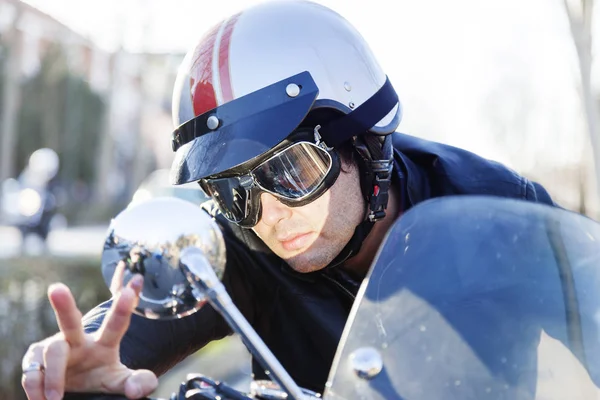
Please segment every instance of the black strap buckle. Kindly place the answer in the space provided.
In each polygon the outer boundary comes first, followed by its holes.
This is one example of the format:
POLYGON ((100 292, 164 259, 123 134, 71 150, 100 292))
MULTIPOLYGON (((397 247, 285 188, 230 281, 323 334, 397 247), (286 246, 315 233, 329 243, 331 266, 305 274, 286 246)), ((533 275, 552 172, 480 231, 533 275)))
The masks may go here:
POLYGON ((389 195, 389 191, 391 184, 391 177, 393 166, 392 160, 372 160, 370 163, 374 175, 372 183, 373 190, 369 200, 369 213, 367 217, 370 222, 375 222, 385 218, 389 195))

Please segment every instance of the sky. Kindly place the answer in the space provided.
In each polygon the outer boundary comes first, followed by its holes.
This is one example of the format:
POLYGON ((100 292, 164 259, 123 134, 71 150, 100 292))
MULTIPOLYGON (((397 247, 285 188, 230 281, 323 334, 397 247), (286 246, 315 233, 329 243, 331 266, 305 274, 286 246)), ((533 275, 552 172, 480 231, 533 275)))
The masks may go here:
MULTIPOLYGON (((400 96, 404 106, 404 118, 399 130, 403 132, 455 145, 503 162, 522 170, 533 167, 531 160, 550 160, 554 163, 568 163, 581 155, 585 136, 581 107, 577 92, 578 68, 562 0, 394 0, 316 0, 337 11, 355 25, 369 43, 400 96), (500 147, 495 138, 503 135, 512 138, 500 147)), ((223 0, 215 2, 198 0, 25 0, 30 4, 53 16, 91 39, 104 49, 113 50, 121 46, 130 51, 183 52, 191 48, 203 32, 222 19, 245 7, 255 4, 258 0, 223 0)))

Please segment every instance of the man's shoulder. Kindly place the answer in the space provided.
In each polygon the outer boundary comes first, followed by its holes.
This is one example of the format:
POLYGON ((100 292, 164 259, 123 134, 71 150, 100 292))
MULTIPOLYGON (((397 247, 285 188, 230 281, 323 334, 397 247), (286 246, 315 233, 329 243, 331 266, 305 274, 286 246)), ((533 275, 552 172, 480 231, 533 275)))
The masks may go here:
POLYGON ((431 141, 400 133, 395 133, 393 142, 395 148, 406 165, 409 183, 409 191, 412 180, 413 192, 421 190, 426 192, 430 191, 425 198, 456 194, 490 195, 515 198, 545 203, 553 204, 552 200, 547 192, 540 184, 531 181, 505 165, 498 162, 484 158, 472 152, 442 143, 431 141))
POLYGON ((512 169, 498 162, 484 158, 472 152, 457 147, 404 134, 396 133, 394 137, 394 147, 416 164, 426 169, 429 174, 464 179, 472 181, 495 179, 503 179, 508 181, 519 180, 523 178, 512 169))

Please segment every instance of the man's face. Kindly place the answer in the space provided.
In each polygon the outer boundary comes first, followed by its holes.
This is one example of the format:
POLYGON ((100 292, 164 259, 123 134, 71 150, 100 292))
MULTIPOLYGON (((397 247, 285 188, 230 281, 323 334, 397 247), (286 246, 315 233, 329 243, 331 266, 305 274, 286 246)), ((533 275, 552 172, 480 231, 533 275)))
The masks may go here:
POLYGON ((275 254, 282 258, 296 271, 306 273, 324 268, 339 254, 351 238, 357 225, 363 220, 366 205, 361 193, 358 169, 355 165, 342 162, 343 166, 339 176, 333 186, 315 201, 300 207, 290 207, 280 202, 269 193, 261 193, 262 217, 253 230, 275 254))

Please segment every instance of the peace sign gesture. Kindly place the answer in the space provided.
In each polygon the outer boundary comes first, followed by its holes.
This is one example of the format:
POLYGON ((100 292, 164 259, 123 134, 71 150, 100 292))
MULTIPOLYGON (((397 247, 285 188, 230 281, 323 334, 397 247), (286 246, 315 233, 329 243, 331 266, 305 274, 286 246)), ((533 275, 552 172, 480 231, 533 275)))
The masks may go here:
POLYGON ((48 296, 56 316, 60 332, 42 341, 32 344, 23 358, 23 372, 22 383, 29 400, 61 400, 65 391, 76 392, 98 392, 122 394, 131 399, 141 398, 149 394, 157 387, 158 381, 154 373, 148 370, 131 370, 120 362, 119 351, 120 342, 128 328, 133 310, 143 283, 142 276, 135 276, 126 287, 115 294, 111 307, 100 329, 96 333, 85 334, 82 324, 82 316, 68 287, 60 283, 51 285, 48 291, 48 296))

